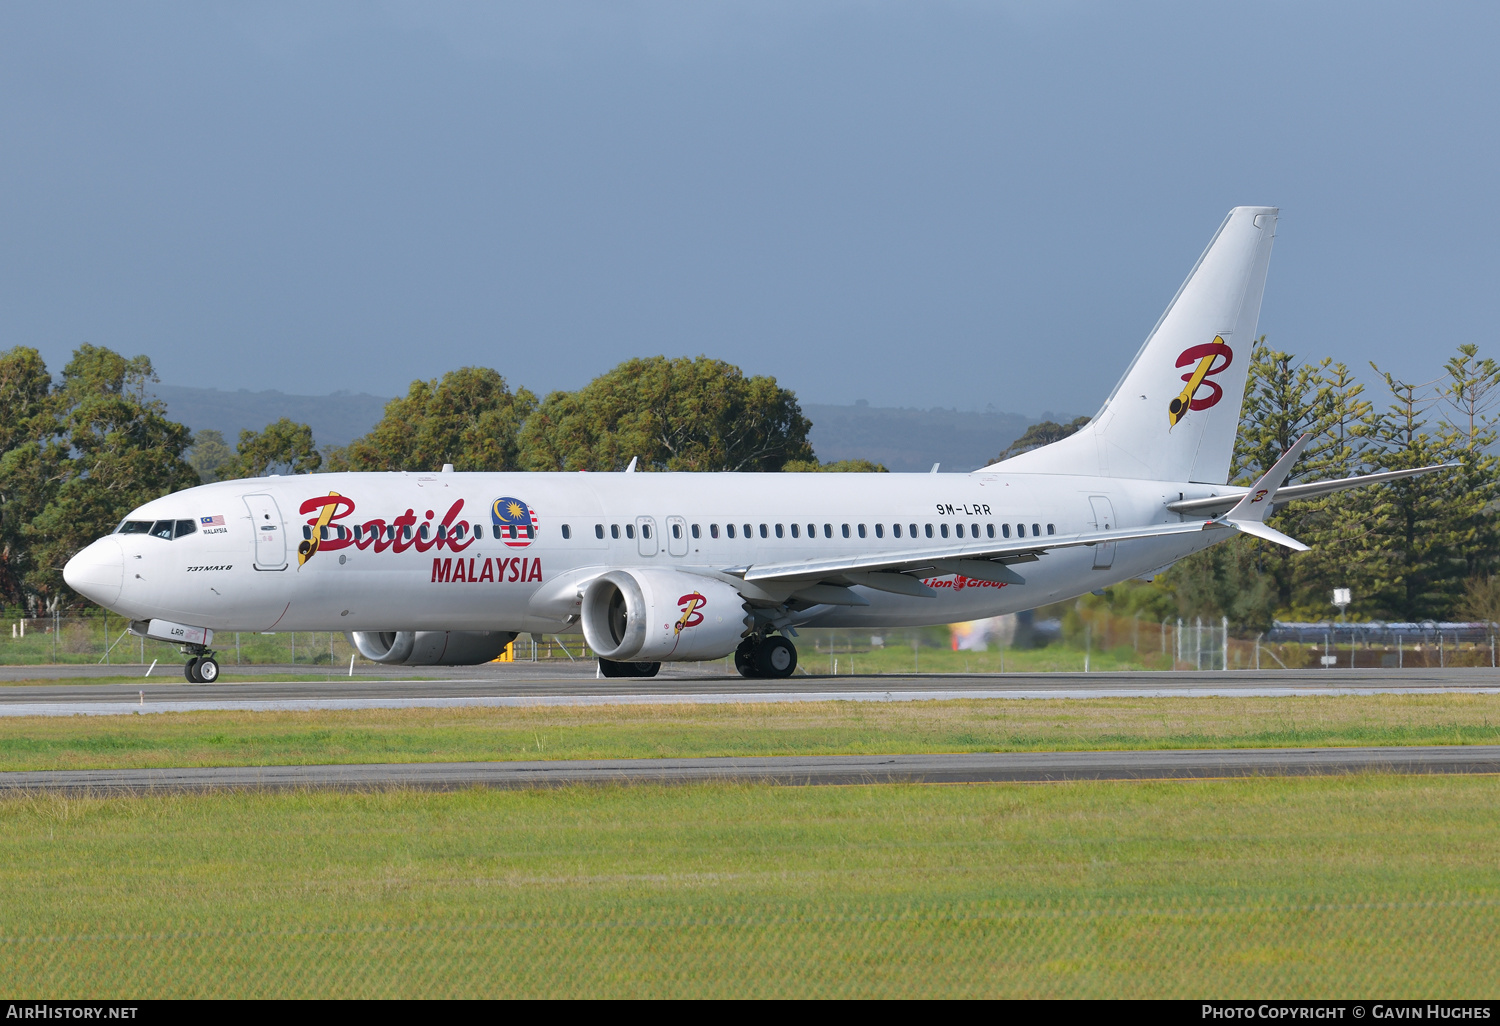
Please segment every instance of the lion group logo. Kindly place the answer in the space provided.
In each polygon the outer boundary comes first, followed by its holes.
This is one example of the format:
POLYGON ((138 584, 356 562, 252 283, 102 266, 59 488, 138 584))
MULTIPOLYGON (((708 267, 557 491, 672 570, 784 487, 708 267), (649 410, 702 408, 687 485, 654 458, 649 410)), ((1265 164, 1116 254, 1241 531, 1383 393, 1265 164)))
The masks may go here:
POLYGON ((1211 379, 1232 365, 1233 351, 1221 336, 1216 335, 1212 342, 1192 346, 1182 352, 1176 360, 1176 367, 1181 368, 1192 366, 1192 370, 1180 376, 1186 384, 1180 394, 1173 398, 1169 404, 1169 429, 1176 426, 1189 412, 1209 409, 1219 402, 1223 394, 1222 386, 1211 379))
POLYGON ((492 521, 500 539, 509 547, 518 548, 528 546, 536 536, 538 520, 535 513, 523 501, 510 497, 501 497, 492 502, 492 521))

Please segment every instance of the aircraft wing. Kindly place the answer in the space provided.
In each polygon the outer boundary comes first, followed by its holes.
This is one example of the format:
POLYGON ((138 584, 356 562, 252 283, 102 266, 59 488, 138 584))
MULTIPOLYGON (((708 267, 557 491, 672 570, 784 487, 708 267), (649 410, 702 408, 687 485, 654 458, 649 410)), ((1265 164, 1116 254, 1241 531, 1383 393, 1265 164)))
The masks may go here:
MULTIPOLYGON (((1412 477, 1442 469, 1459 466, 1456 462, 1338 479, 1283 486, 1276 491, 1275 501, 1278 506, 1290 501, 1312 499, 1338 491, 1412 477)), ((1186 514, 1208 514, 1226 511, 1235 506, 1249 490, 1234 486, 1218 496, 1169 502, 1165 508, 1175 513, 1186 514)))
POLYGON ((936 593, 921 583, 920 576, 934 577, 957 573, 976 579, 1009 584, 1024 584, 1024 578, 1009 567, 1014 563, 1033 562, 1051 550, 1149 538, 1187 535, 1213 529, 1233 529, 1232 525, 1215 521, 1196 521, 1003 541, 980 541, 883 553, 875 555, 736 567, 725 571, 749 582, 822 582, 856 584, 907 595, 931 595, 936 593))

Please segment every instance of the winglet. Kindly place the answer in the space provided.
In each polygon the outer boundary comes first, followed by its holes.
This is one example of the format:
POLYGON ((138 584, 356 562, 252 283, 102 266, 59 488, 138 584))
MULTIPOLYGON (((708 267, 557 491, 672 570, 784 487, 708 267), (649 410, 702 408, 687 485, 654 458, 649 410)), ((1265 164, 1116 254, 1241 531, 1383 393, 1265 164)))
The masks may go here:
POLYGON ((1311 439, 1311 433, 1306 433, 1299 438, 1229 511, 1219 518, 1219 522, 1231 525, 1242 532, 1300 551, 1308 551, 1308 546, 1267 526, 1264 521, 1273 506, 1276 493, 1284 483, 1295 463, 1311 439))

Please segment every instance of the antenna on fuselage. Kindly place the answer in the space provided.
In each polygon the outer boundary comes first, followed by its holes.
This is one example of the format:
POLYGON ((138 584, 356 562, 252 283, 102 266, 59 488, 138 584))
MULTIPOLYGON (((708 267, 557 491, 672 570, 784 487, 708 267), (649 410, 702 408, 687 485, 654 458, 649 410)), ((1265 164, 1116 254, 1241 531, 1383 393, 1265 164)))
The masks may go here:
POLYGON ((633 456, 629 464, 625 469, 623 473, 635 473, 637 464, 638 458, 633 456))

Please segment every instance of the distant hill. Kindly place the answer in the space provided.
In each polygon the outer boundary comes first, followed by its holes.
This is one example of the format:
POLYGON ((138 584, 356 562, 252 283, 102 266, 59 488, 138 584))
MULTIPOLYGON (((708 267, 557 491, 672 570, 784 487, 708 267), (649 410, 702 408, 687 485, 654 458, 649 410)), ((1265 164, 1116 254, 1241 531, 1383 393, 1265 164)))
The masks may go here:
MULTIPOLYGON (((937 461, 944 471, 962 473, 984 465, 1025 431, 1036 420, 1018 414, 811 404, 803 404, 803 412, 814 423, 810 438, 820 461, 866 458, 883 464, 892 471, 925 472, 937 461)), ((171 418, 195 430, 218 429, 232 448, 242 429, 258 430, 283 416, 309 425, 319 446, 342 446, 369 431, 381 418, 387 398, 347 392, 324 396, 293 395, 277 391, 233 391, 160 384, 153 389, 166 404, 171 418)), ((1064 415, 1045 413, 1042 419, 1070 419, 1064 415)))
POLYGON ((319 446, 341 446, 364 434, 380 420, 387 398, 346 392, 325 396, 291 395, 274 390, 255 392, 244 390, 233 391, 159 384, 153 390, 167 406, 170 418, 195 430, 214 429, 221 431, 231 448, 235 445, 242 429, 259 430, 283 416, 310 426, 319 446))
MULTIPOLYGON (((803 404, 803 412, 814 424, 810 439, 820 461, 863 458, 884 464, 889 470, 901 472, 926 472, 938 461, 945 472, 966 472, 986 465, 1038 419, 1000 412, 961 412, 957 410, 886 408, 864 405, 846 406, 803 404)), ((1049 411, 1041 419, 1072 419, 1049 411)))

